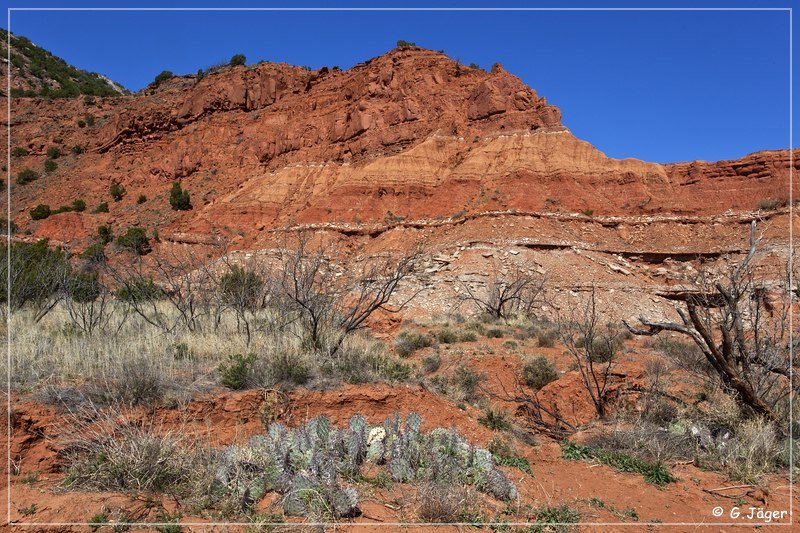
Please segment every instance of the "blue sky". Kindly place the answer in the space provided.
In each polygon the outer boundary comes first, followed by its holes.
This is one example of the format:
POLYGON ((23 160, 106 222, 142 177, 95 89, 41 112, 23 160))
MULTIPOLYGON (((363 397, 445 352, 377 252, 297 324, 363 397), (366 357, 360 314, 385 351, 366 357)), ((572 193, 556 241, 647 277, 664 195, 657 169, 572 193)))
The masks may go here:
MULTIPOLYGON (((142 88, 163 70, 189 74, 243 52, 251 63, 262 59, 316 67, 337 65, 345 68, 391 49, 400 38, 431 49, 442 49, 452 57, 487 68, 497 61, 562 110, 563 121, 575 134, 614 158, 632 157, 657 162, 731 159, 762 149, 789 147, 789 13, 780 11, 516 12, 191 12, 12 11, 11 29, 79 67, 102 73, 134 90, 142 88)), ((240 1, 237 6, 271 5, 476 6, 492 2, 429 2, 269 3, 240 1)), ((792 2, 704 2, 703 6, 793 7, 792 2)), ((214 6, 224 2, 172 0, 171 6, 214 6)), ((59 6, 58 2, 15 3, 3 0, 5 7, 59 6)), ((74 1, 70 7, 114 6, 114 2, 74 1)), ((652 3, 610 1, 601 5, 652 7, 652 3)), ((159 6, 166 3, 141 0, 124 5, 159 6)), ((536 2, 507 2, 505 6, 536 6, 536 2)), ((600 5, 586 2, 565 5, 600 5)), ((663 2, 672 8, 681 4, 663 2)))

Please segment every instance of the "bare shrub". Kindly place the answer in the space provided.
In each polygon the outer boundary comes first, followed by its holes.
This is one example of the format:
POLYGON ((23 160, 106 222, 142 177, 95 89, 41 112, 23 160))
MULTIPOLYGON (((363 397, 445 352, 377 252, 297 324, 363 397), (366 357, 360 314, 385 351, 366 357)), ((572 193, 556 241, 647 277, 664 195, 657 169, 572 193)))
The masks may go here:
POLYGON ((481 291, 476 290, 468 282, 460 282, 460 286, 463 290, 460 296, 460 301, 472 304, 478 312, 493 318, 507 320, 517 313, 527 316, 533 316, 544 304, 544 296, 545 278, 528 273, 520 269, 507 276, 496 273, 489 279, 485 290, 481 291))
POLYGON ((320 247, 315 250, 311 249, 307 236, 303 235, 294 250, 282 250, 281 267, 282 275, 279 281, 281 298, 296 311, 304 331, 304 341, 310 350, 332 356, 340 349, 345 339, 353 333, 365 327, 367 319, 378 310, 396 312, 403 308, 411 299, 403 301, 392 307, 389 303, 402 281, 413 272, 421 253, 416 249, 404 256, 368 261, 352 269, 345 275, 338 274, 326 250, 320 247))
POLYGON ((579 314, 573 311, 571 316, 559 317, 558 330, 560 339, 573 359, 575 368, 579 371, 584 388, 589 394, 598 416, 602 419, 606 417, 609 398, 609 378, 615 361, 618 348, 617 332, 610 325, 602 326, 596 304, 595 288, 593 286, 590 295, 579 314))

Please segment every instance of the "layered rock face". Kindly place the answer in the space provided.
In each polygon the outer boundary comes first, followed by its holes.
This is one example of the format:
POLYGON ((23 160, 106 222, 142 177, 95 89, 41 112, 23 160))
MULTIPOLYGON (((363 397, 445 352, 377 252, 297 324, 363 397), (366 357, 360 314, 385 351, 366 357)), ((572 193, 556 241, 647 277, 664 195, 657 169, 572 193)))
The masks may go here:
POLYGON ((12 160, 12 175, 24 167, 40 168, 46 149, 58 145, 65 154, 76 144, 86 152, 59 158, 57 169, 30 184, 13 187, 12 212, 17 223, 41 236, 57 232, 66 238, 63 219, 78 233, 91 232, 100 221, 123 227, 136 224, 159 228, 163 232, 205 234, 221 231, 250 234, 302 223, 367 223, 386 220, 437 219, 490 211, 591 211, 596 214, 633 215, 661 212, 707 214, 754 209, 762 199, 788 199, 789 152, 760 152, 736 161, 662 164, 610 159, 589 144, 574 137, 561 123, 560 111, 497 64, 489 72, 466 67, 442 54, 413 47, 395 50, 345 71, 324 68, 317 71, 271 63, 223 69, 201 78, 179 76, 135 96, 101 99, 91 106, 81 100, 15 99, 12 111, 12 147, 25 147, 30 155, 12 160), (36 204, 63 205, 80 197, 91 207, 108 200, 110 214, 61 214, 33 224, 26 213, 36 204), (192 196, 192 211, 172 211, 167 200, 170 186, 177 179, 192 196), (116 181, 128 191, 122 202, 110 202, 108 187, 116 181), (96 118, 93 126, 84 125, 87 113, 96 118), (135 202, 140 195, 147 195, 147 202, 135 202))

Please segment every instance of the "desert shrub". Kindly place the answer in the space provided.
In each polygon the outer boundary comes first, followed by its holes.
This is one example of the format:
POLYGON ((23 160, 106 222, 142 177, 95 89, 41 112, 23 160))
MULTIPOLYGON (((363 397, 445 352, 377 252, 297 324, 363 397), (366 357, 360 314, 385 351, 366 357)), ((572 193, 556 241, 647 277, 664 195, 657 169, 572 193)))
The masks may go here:
POLYGON ((758 201, 758 208, 762 210, 773 210, 784 206, 788 203, 785 199, 783 200, 775 198, 764 198, 758 201))
POLYGON ((480 392, 480 385, 486 378, 485 374, 480 374, 463 365, 456 368, 449 380, 458 393, 460 398, 464 401, 471 403, 475 403, 483 396, 480 392))
POLYGON ((126 193, 125 188, 120 184, 116 182, 112 182, 109 188, 109 193, 115 202, 120 202, 126 193))
POLYGON ((99 297, 101 290, 100 281, 97 272, 86 271, 71 274, 67 283, 67 293, 72 300, 78 303, 86 303, 94 301, 99 297))
POLYGON ((401 357, 408 357, 418 350, 424 348, 432 346, 434 344, 434 340, 429 334, 413 331, 406 330, 400 332, 395 340, 395 347, 397 355, 401 357))
POLYGON ((489 338, 501 338, 505 336, 505 332, 503 329, 497 328, 491 328, 487 330, 486 335, 489 338))
POLYGON ((121 422, 114 418, 113 413, 99 416, 100 420, 93 420, 88 423, 77 419, 74 428, 66 438, 63 453, 70 467, 62 486, 69 489, 108 491, 129 491, 149 493, 168 493, 174 495, 186 495, 195 491, 198 484, 205 484, 212 474, 207 466, 211 464, 209 453, 197 447, 187 445, 178 434, 160 432, 149 425, 121 422))
POLYGON ((783 462, 781 456, 789 439, 782 439, 773 424, 760 418, 743 421, 733 428, 731 436, 726 439, 718 438, 704 444, 699 451, 699 461, 703 466, 722 471, 732 479, 750 484, 759 484, 766 475, 788 466, 788 461, 783 462))
POLYGON ((125 302, 147 302, 161 299, 164 295, 163 291, 156 285, 152 278, 138 277, 126 281, 116 290, 115 295, 118 300, 125 302))
POLYGON ((540 347, 547 347, 549 348, 555 346, 555 343, 558 338, 557 332, 553 329, 549 328, 545 328, 538 331, 536 335, 537 345, 540 347))
POLYGON ((154 84, 158 85, 167 80, 171 79, 174 75, 171 71, 165 70, 160 73, 154 78, 154 84))
POLYGON ((695 373, 705 374, 709 374, 714 371, 710 364, 703 354, 699 347, 694 342, 688 342, 666 336, 659 336, 648 342, 648 347, 664 355, 678 368, 695 373))
POLYGON ((95 116, 87 112, 84 116, 84 120, 86 124, 90 127, 94 126, 95 122, 95 116))
POLYGON ((374 342, 359 338, 354 338, 348 340, 342 347, 339 354, 336 358, 324 360, 321 365, 322 375, 349 383, 362 383, 380 381, 399 382, 409 380, 412 375, 412 366, 387 355, 383 344, 374 342))
POLYGON ((478 422, 488 428, 494 431, 506 431, 511 429, 512 425, 506 412, 501 409, 490 407, 484 411, 484 415, 478 418, 478 422))
POLYGON ((79 155, 83 153, 84 152, 84 148, 83 147, 79 145, 76 145, 71 148, 71 150, 72 154, 77 155, 79 155))
POLYGON ((228 388, 235 390, 242 390, 251 384, 251 378, 254 364, 256 359, 254 354, 243 355, 241 354, 228 355, 228 361, 224 362, 219 365, 219 371, 221 375, 221 383, 228 388))
POLYGON ((97 206, 93 212, 96 214, 101 213, 108 213, 109 211, 108 203, 106 202, 102 202, 97 206))
POLYGON ((459 340, 459 335, 454 331, 448 328, 442 328, 435 333, 437 339, 440 343, 447 344, 457 343, 459 340))
POLYGON ((492 438, 488 445, 487 449, 492 453, 495 463, 501 466, 506 466, 516 468, 528 474, 533 475, 533 471, 528 460, 519 454, 511 440, 506 436, 501 434, 492 438))
POLYGON ((400 39, 396 43, 397 48, 416 47, 416 43, 413 42, 400 39))
POLYGON ((140 194, 136 202, 139 206, 147 201, 147 196, 144 194, 140 194))
MULTIPOLYGON (((9 262, 3 261, 0 266, 3 270, 3 277, 9 274, 12 280, 10 298, 8 293, 6 284, 0 284, 0 302, 9 303, 12 308, 18 309, 27 304, 42 304, 40 312, 45 313, 49 308, 49 300, 60 290, 65 274, 70 271, 67 253, 62 249, 49 246, 47 240, 41 240, 35 243, 12 243, 9 262), (10 273, 6 273, 6 268, 10 268, 10 273)), ((0 256, 4 257, 9 253, 4 242, 0 247, 0 256)))
POLYGON ((19 185, 24 185, 38 179, 39 175, 37 172, 29 168, 24 168, 17 173, 16 183, 19 185))
POLYGON ((13 235, 19 232, 19 228, 16 223, 12 220, 10 220, 5 217, 0 217, 0 232, 5 233, 7 232, 13 235))
POLYGON ((586 348, 586 349, 593 363, 608 363, 613 360, 617 350, 614 340, 607 337, 601 336, 594 339, 590 348, 586 348))
POLYGON ((423 370, 427 373, 432 373, 436 371, 440 368, 441 364, 441 358, 437 353, 424 357, 422 364, 423 370))
POLYGON ((88 247, 82 252, 80 258, 88 262, 96 264, 105 262, 106 258, 103 244, 99 242, 95 242, 88 247))
POLYGON ((236 54, 231 57, 229 64, 231 66, 237 66, 244 65, 246 62, 246 56, 242 54, 236 54))
POLYGON ((85 211, 86 207, 86 203, 84 200, 80 199, 76 199, 72 202, 71 209, 72 211, 77 212, 81 212, 85 211))
POLYGON ((261 298, 262 290, 265 284, 264 279, 256 272, 237 265, 231 265, 228 272, 223 275, 220 279, 220 291, 226 303, 242 310, 253 310, 261 307, 261 298))
POLYGON ((81 119, 80 118, 77 122, 78 127, 80 128, 84 128, 86 127, 86 123, 85 120, 81 119))
POLYGON ((50 159, 55 159, 59 158, 62 154, 60 148, 54 146, 47 149, 46 154, 47 158, 50 159))
POLYGON ((139 255, 144 255, 150 251, 150 242, 148 237, 147 237, 145 229, 140 227, 129 227, 125 234, 118 236, 116 241, 119 246, 129 249, 139 255))
POLYGON ((559 378, 559 373, 554 364, 547 358, 543 356, 537 356, 526 362, 523 368, 523 379, 526 385, 536 390, 540 389, 559 378))
POLYGON ((459 335, 459 342, 473 342, 477 341, 477 336, 475 332, 471 331, 462 331, 459 335))
POLYGON ((84 105, 88 106, 92 106, 96 104, 96 101, 94 96, 92 95, 88 95, 88 94, 84 96, 84 105))
POLYGON ((112 229, 109 225, 99 225, 97 229, 97 238, 101 244, 107 244, 113 241, 114 237, 112 229))
POLYGON ((182 190, 180 182, 173 182, 169 200, 171 206, 173 210, 183 211, 192 209, 192 206, 190 202, 190 192, 182 190))
POLYGON ((29 211, 30 216, 32 220, 42 220, 48 218, 52 214, 50 206, 46 204, 38 204, 36 207, 29 211))
POLYGON ((267 371, 271 382, 277 384, 304 385, 312 379, 313 373, 311 366, 297 354, 293 354, 286 349, 272 358, 268 363, 268 367, 267 371))
POLYGON ((12 149, 11 152, 12 157, 20 157, 27 156, 28 154, 28 150, 22 147, 17 146, 12 149))
POLYGON ((94 400, 101 403, 114 404, 120 403, 131 406, 148 404, 160 401, 163 397, 168 385, 163 371, 148 356, 140 356, 124 360, 121 364, 111 367, 103 377, 101 381, 91 388, 88 394, 94 400))

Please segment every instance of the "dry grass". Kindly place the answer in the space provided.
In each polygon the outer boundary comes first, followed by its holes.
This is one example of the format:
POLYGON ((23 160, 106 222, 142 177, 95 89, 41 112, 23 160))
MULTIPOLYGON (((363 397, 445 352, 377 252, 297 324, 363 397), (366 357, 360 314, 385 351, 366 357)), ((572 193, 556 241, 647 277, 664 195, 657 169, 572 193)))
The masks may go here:
MULTIPOLYGON (((249 345, 232 316, 224 315, 217 326, 209 318, 198 332, 180 328, 170 334, 148 324, 137 315, 125 316, 123 304, 119 304, 107 332, 90 336, 72 328, 65 308, 57 307, 38 323, 34 322, 32 312, 24 310, 13 314, 10 331, 12 350, 12 387, 21 393, 36 391, 41 400, 73 407, 83 396, 99 403, 120 402, 130 405, 166 401, 171 404, 183 402, 199 392, 210 390, 221 383, 220 367, 234 354, 254 354, 253 363, 247 369, 246 383, 251 387, 270 387, 277 384, 296 385, 314 382, 318 386, 334 386, 342 382, 400 381, 410 379, 415 375, 414 366, 403 363, 391 356, 383 344, 364 335, 351 335, 344 342, 340 352, 332 359, 305 349, 300 332, 289 327, 279 330, 269 326, 268 317, 261 317, 262 327, 254 328, 249 345)), ((169 317, 174 311, 166 305, 157 310, 169 317)))

